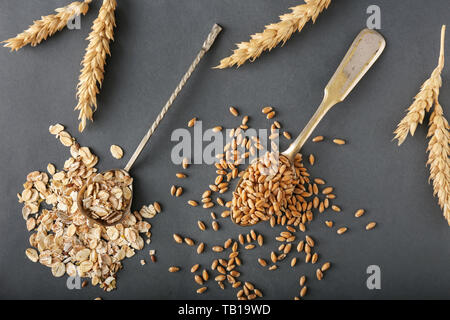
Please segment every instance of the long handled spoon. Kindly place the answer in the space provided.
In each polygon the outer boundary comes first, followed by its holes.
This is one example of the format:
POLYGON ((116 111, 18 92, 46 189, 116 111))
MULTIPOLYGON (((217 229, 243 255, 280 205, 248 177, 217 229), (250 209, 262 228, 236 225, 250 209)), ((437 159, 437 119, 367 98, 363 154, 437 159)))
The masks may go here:
MULTIPOLYGON (((374 30, 364 29, 358 35, 354 41, 334 74, 324 90, 324 96, 322 102, 313 116, 294 142, 282 153, 292 164, 296 155, 303 146, 319 123, 330 109, 338 103, 343 101, 380 56, 386 45, 383 36, 374 30)), ((237 190, 244 178, 241 178, 235 190, 237 190)), ((235 221, 232 214, 232 220, 235 221)))
POLYGON ((92 181, 88 181, 80 190, 77 197, 77 205, 80 212, 86 217, 93 222, 105 226, 112 226, 121 222, 126 215, 130 210, 132 202, 132 179, 129 173, 130 170, 133 165, 171 106, 181 90, 187 82, 200 61, 213 44, 218 35, 222 29, 219 25, 215 24, 202 46, 202 48, 177 86, 164 107, 143 138, 124 169, 119 169, 109 170, 101 174, 104 178, 105 176, 112 177, 119 177, 129 182, 129 187, 128 198, 123 208, 115 210, 111 213, 106 213, 101 216, 98 214, 93 214, 90 210, 86 210, 83 204, 85 193, 88 188, 92 188, 92 181))

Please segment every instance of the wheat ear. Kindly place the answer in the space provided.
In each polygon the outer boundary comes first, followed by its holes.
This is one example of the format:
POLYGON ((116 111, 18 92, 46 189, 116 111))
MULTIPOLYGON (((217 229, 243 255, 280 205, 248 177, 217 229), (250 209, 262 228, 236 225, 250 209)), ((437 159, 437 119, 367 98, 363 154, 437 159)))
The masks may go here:
POLYGON ((103 0, 98 16, 93 23, 92 30, 87 39, 89 43, 86 49, 86 52, 82 62, 82 68, 77 87, 77 93, 78 103, 74 110, 79 110, 79 131, 81 132, 85 129, 87 120, 93 121, 93 114, 97 108, 97 100, 96 96, 99 92, 104 78, 104 70, 106 62, 106 56, 111 55, 109 43, 114 39, 115 16, 114 13, 117 5, 116 0, 103 0))
POLYGON ((407 114, 400 122, 394 132, 395 136, 394 139, 398 139, 398 145, 401 145, 407 137, 409 132, 413 136, 418 125, 422 124, 426 112, 429 112, 434 102, 438 99, 440 88, 442 84, 441 73, 444 66, 444 51, 445 31, 446 27, 443 25, 441 31, 441 43, 439 61, 438 65, 431 74, 431 77, 424 82, 419 93, 416 96, 412 105, 407 110, 407 114))
POLYGON ((450 225, 450 163, 449 159, 450 153, 449 141, 450 142, 449 122, 445 119, 441 105, 436 101, 433 113, 430 118, 430 125, 428 133, 428 137, 430 138, 427 150, 429 154, 427 163, 430 167, 430 178, 433 182, 434 195, 438 197, 438 202, 449 225, 450 225))
POLYGON ((4 47, 9 47, 13 51, 17 51, 21 48, 29 44, 34 47, 57 32, 62 30, 73 17, 81 14, 85 15, 88 11, 91 0, 86 0, 83 2, 76 1, 64 7, 55 9, 57 13, 45 16, 42 16, 40 20, 36 20, 29 28, 15 37, 1 42, 5 43, 4 47))
POLYGON ((214 68, 222 69, 234 66, 235 65, 240 66, 248 60, 252 62, 262 54, 266 50, 271 50, 279 44, 284 43, 291 37, 294 32, 300 32, 308 21, 312 20, 314 23, 321 12, 329 7, 331 0, 305 0, 305 4, 300 5, 290 8, 292 12, 280 16, 280 21, 266 26, 264 31, 250 36, 249 42, 242 42, 238 44, 232 55, 221 60, 219 65, 214 68))

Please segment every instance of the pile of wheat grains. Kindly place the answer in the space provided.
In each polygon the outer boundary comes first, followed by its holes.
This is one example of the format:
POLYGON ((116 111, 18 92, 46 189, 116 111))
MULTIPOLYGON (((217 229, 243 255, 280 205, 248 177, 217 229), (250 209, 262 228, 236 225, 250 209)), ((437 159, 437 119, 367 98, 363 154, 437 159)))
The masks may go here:
MULTIPOLYGON (((278 145, 273 141, 280 136, 290 141, 292 135, 284 130, 281 135, 281 123, 275 120, 276 112, 273 107, 263 107, 262 112, 267 119, 272 121, 269 138, 271 149, 270 153, 262 144, 259 137, 246 135, 250 116, 244 115, 240 124, 226 132, 231 141, 224 146, 223 153, 216 155, 217 161, 215 165, 216 175, 208 189, 202 192, 198 200, 190 199, 186 201, 189 206, 196 207, 201 203, 203 208, 209 211, 212 220, 211 226, 214 231, 220 231, 219 218, 229 219, 242 226, 257 226, 257 222, 264 223, 268 222, 272 228, 281 229, 273 235, 279 246, 274 250, 267 249, 267 254, 247 263, 272 271, 281 267, 283 260, 290 260, 290 266, 294 271, 302 255, 305 263, 317 265, 313 277, 320 281, 331 267, 331 262, 319 256, 317 243, 308 232, 308 225, 314 221, 315 213, 322 213, 329 209, 341 213, 341 207, 332 203, 336 198, 334 187, 329 186, 323 178, 312 178, 304 164, 302 154, 297 154, 292 165, 285 156, 278 156, 278 145), (242 177, 242 182, 232 194, 231 199, 226 200, 225 195, 234 188, 231 182, 242 177), (253 160, 246 171, 246 160, 258 155, 263 155, 253 160), (216 207, 222 208, 220 214, 216 213, 216 207)), ((223 244, 197 242, 189 235, 173 234, 174 242, 189 247, 196 247, 196 251, 199 256, 198 262, 192 266, 170 266, 169 272, 176 273, 190 269, 195 283, 199 286, 196 291, 199 295, 207 292, 209 281, 213 280, 220 288, 225 289, 227 284, 236 290, 236 297, 240 300, 251 300, 263 296, 262 291, 249 281, 251 274, 243 275, 240 270, 243 265, 242 255, 247 251, 264 246, 264 236, 252 228, 246 234, 226 235, 227 239, 223 244), (216 258, 206 263, 201 255, 208 250, 212 251, 216 258)), ((303 298, 308 290, 306 274, 298 274, 298 294, 293 297, 297 300, 303 298)), ((339 235, 344 234, 348 229, 345 225, 336 226, 333 220, 325 220, 325 226, 339 235)), ((170 189, 171 196, 179 197, 183 195, 183 186, 173 185, 170 189)), ((207 224, 200 219, 197 223, 200 232, 207 230, 207 224)), ((241 117, 236 107, 230 107, 229 112, 236 118, 241 117)), ((346 144, 345 140, 337 138, 333 140, 334 144, 341 146, 346 144)), ((186 158, 182 163, 183 170, 188 170, 190 160, 186 158)), ((312 141, 317 143, 327 140, 322 136, 315 136, 312 141)), ((364 215, 365 209, 358 209, 354 216, 358 218, 364 215)), ((188 123, 188 127, 194 127, 198 119, 193 117, 188 123)), ((177 179, 187 179, 187 173, 176 173, 177 179)), ((315 157, 311 154, 307 159, 311 167, 315 162, 315 157)), ((376 222, 371 222, 364 228, 369 231, 376 226, 376 222)), ((212 128, 216 133, 225 129, 219 125, 212 128)))
MULTIPOLYGON (((236 190, 233 194, 231 209, 233 221, 242 226, 248 226, 253 225, 261 221, 271 220, 272 226, 279 220, 289 220, 296 217, 301 217, 302 203, 296 201, 295 194, 299 194, 306 190, 296 187, 300 184, 301 170, 295 170, 295 165, 300 166, 302 162, 296 161, 293 169, 288 159, 285 156, 267 152, 262 158, 256 159, 242 175, 242 182, 238 185, 236 190)), ((296 158, 300 159, 300 155, 296 158)))

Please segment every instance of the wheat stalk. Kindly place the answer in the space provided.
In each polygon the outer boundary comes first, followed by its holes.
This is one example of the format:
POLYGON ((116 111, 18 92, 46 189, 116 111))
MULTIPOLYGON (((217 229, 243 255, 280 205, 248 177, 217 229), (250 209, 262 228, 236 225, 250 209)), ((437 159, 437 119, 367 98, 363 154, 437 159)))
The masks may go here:
POLYGON ((433 183, 433 195, 438 197, 438 202, 449 225, 450 225, 450 163, 449 159, 450 153, 450 127, 448 122, 443 115, 443 110, 438 100, 440 88, 442 84, 441 73, 444 67, 444 54, 445 34, 446 26, 444 25, 441 30, 441 34, 440 53, 438 66, 434 70, 430 78, 422 85, 421 90, 415 98, 414 102, 408 109, 407 115, 402 119, 394 133, 399 145, 403 143, 409 133, 414 134, 418 124, 422 124, 426 112, 429 112, 434 104, 434 109, 430 117, 428 135, 429 141, 427 151, 429 153, 427 164, 430 168, 430 179, 433 183))
POLYGON ((445 31, 446 27, 443 25, 441 31, 441 43, 439 61, 438 65, 431 74, 431 77, 424 82, 419 93, 416 96, 412 105, 407 110, 407 114, 400 122, 394 132, 395 136, 394 139, 398 139, 398 145, 401 145, 405 140, 409 133, 413 136, 418 125, 422 124, 426 112, 429 112, 434 103, 438 99, 440 88, 442 84, 441 73, 444 66, 444 51, 445 31))
POLYGON ((449 159, 450 153, 450 148, 449 144, 450 140, 450 127, 448 122, 444 117, 442 108, 438 101, 436 101, 433 113, 430 118, 430 125, 428 133, 428 137, 430 138, 427 150, 429 155, 427 163, 430 167, 430 178, 433 182, 434 196, 438 196, 438 202, 449 225, 450 225, 450 163, 449 159))
POLYGON ((314 24, 318 16, 322 11, 328 8, 331 0, 305 0, 305 4, 300 5, 290 8, 292 12, 280 16, 280 22, 272 24, 266 26, 264 31, 250 36, 249 42, 242 42, 238 44, 232 55, 221 60, 219 65, 214 68, 222 69, 234 66, 235 65, 240 66, 248 60, 252 62, 262 54, 266 50, 271 50, 279 44, 284 43, 291 37, 294 32, 300 32, 308 21, 312 20, 314 24))
POLYGON ((98 94, 104 78, 104 69, 106 62, 106 56, 111 55, 109 43, 114 40, 114 36, 113 32, 116 25, 114 13, 117 5, 116 0, 103 0, 98 16, 93 23, 92 30, 87 39, 89 43, 86 49, 86 52, 82 62, 82 68, 77 87, 77 93, 78 103, 74 110, 79 110, 79 131, 81 132, 85 129, 87 120, 93 121, 93 113, 97 108, 97 100, 96 95, 98 94))
POLYGON ((15 37, 1 42, 1 43, 5 43, 4 47, 9 47, 13 51, 17 51, 21 48, 29 44, 34 47, 54 34, 58 31, 61 31, 74 16, 82 14, 85 15, 89 8, 89 3, 93 0, 86 0, 83 2, 76 1, 64 7, 55 9, 55 11, 58 13, 40 17, 42 19, 34 21, 32 25, 26 30, 15 37))

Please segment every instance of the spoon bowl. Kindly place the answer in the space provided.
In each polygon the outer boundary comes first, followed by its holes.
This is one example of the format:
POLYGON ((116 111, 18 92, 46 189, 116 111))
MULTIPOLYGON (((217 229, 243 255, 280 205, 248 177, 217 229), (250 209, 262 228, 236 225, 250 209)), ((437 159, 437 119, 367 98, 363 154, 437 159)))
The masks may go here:
MULTIPOLYGON (((95 217, 90 210, 85 209, 84 204, 85 197, 84 196, 88 186, 94 184, 93 178, 90 178, 83 186, 78 193, 77 198, 77 206, 80 213, 92 222, 99 224, 105 227, 113 226, 123 221, 126 216, 131 212, 131 207, 133 199, 133 187, 132 182, 128 187, 131 191, 131 197, 126 207, 107 216, 104 218, 95 217)), ((101 173, 101 175, 112 173, 120 172, 127 176, 131 177, 129 173, 122 169, 113 169, 101 173)))

